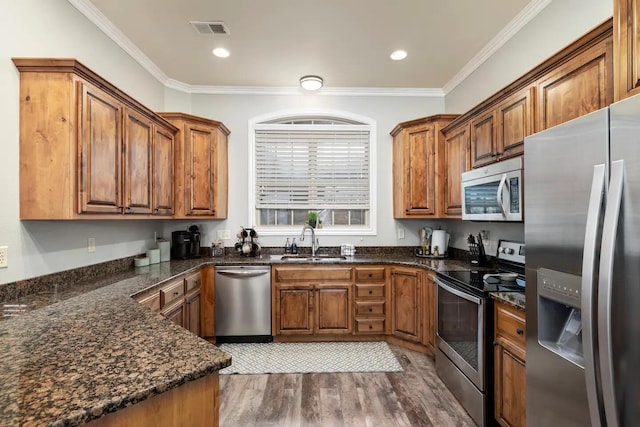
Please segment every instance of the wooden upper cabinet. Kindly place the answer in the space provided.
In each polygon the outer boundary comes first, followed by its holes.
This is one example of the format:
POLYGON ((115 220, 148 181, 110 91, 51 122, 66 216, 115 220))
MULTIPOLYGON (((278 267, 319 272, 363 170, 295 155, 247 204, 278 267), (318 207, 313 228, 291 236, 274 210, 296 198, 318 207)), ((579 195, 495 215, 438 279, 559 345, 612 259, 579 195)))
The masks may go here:
POLYGON ((152 210, 152 179, 153 125, 150 120, 132 110, 126 109, 124 119, 125 136, 124 141, 124 208, 126 213, 135 213, 150 214, 152 210))
POLYGON ((498 155, 499 147, 498 148, 497 125, 498 118, 496 110, 492 110, 487 113, 471 121, 470 130, 471 133, 470 138, 471 155, 472 167, 477 167, 495 162, 498 155))
POLYGON ((159 114, 180 129, 176 137, 175 160, 175 207, 174 218, 191 218, 196 217, 218 219, 227 218, 228 194, 228 164, 227 151, 229 130, 221 123, 216 121, 181 113, 161 113, 159 114))
POLYGON ((121 213, 123 204, 122 189, 122 115, 123 107, 121 103, 101 90, 85 83, 80 85, 80 122, 81 129, 78 146, 80 163, 79 186, 79 206, 78 213, 121 213))
POLYGON ((394 218, 431 218, 440 216, 438 199, 442 197, 442 190, 444 185, 442 181, 443 155, 443 136, 440 130, 458 116, 452 115, 437 115, 398 124, 391 133, 393 137, 393 176, 394 218))
POLYGON ((616 101, 621 100, 640 93, 640 42, 640 1, 636 0, 614 0, 613 26, 614 24, 613 52, 615 57, 614 62, 614 96, 616 101))
POLYGON ((613 102, 613 74, 612 41, 610 36, 600 40, 539 79, 537 83, 538 127, 537 131, 543 130, 597 110, 607 106, 613 102))
POLYGON ((14 63, 20 72, 20 219, 121 219, 126 214, 134 214, 136 218, 155 218, 154 214, 171 216, 173 169, 172 151, 167 154, 167 146, 177 129, 162 118, 108 82, 74 59, 13 58, 14 63))
POLYGON ((446 131, 444 140, 445 148, 445 177, 444 204, 443 211, 445 217, 460 217, 462 209, 461 186, 461 174, 470 169, 470 122, 466 122, 462 124, 446 131))
POLYGON ((535 116, 532 106, 535 87, 526 87, 499 102, 495 107, 473 119, 471 123, 471 157, 472 167, 475 168, 523 154, 524 150, 524 138, 532 133, 534 128, 535 116))
POLYGON ((152 164, 153 184, 153 214, 160 215, 173 215, 174 211, 174 135, 172 131, 164 127, 156 126, 153 141, 152 164))
POLYGON ((496 109, 498 118, 497 147, 497 154, 500 160, 518 156, 524 154, 524 138, 532 134, 534 130, 535 122, 535 112, 533 106, 535 95, 535 87, 526 87, 518 91, 499 103, 496 109))

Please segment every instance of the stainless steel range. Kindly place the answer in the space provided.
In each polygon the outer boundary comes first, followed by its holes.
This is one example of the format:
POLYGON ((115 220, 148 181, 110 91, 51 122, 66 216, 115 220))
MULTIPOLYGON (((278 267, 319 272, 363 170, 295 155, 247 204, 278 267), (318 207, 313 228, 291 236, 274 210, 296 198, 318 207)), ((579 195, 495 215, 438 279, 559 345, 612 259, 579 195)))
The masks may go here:
POLYGON ((524 291, 525 244, 520 242, 501 240, 498 247, 497 256, 499 262, 497 270, 445 271, 438 272, 436 277, 437 295, 436 372, 479 426, 488 426, 493 404, 493 362, 491 341, 493 328, 493 308, 489 292, 524 291))

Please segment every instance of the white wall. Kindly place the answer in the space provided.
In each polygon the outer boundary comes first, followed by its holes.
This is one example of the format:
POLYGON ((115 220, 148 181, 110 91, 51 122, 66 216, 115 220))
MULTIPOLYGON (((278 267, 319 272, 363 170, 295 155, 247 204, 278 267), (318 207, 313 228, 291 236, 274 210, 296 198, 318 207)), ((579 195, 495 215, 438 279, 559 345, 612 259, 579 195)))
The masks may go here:
POLYGON ((162 230, 162 224, 143 221, 79 221, 75 222, 49 221, 19 221, 19 73, 11 61, 11 57, 69 57, 76 58, 102 76, 152 109, 162 109, 164 104, 164 87, 65 0, 2 0, 2 12, 0 18, 0 117, 3 117, 3 139, 0 145, 0 200, 0 244, 9 246, 9 268, 0 269, 0 284, 140 253, 152 239, 154 229, 162 230), (96 253, 87 253, 87 237, 96 237, 96 253))
MULTIPOLYGON (((241 226, 249 226, 248 221, 248 146, 249 142, 248 127, 251 118, 278 111, 304 109, 338 110, 368 117, 376 121, 378 167, 377 172, 377 194, 378 236, 323 236, 319 231, 320 246, 338 246, 343 243, 352 243, 359 246, 415 245, 418 241, 412 242, 411 235, 403 240, 397 240, 395 231, 396 225, 392 212, 392 139, 389 133, 399 122, 440 113, 444 110, 443 97, 334 96, 316 94, 286 95, 194 95, 192 99, 192 113, 224 122, 231 132, 229 142, 229 219, 222 221, 198 221, 204 231, 203 241, 208 243, 214 238, 218 229, 230 229, 234 236, 241 226)), ((284 246, 285 237, 281 236, 261 237, 262 244, 266 246, 284 246)), ((166 231, 185 228, 187 224, 181 221, 166 222, 166 231)), ((234 244, 232 240, 226 242, 227 247, 234 244)))
POLYGON ((446 111, 450 113, 463 113, 515 80, 612 16, 613 12, 613 0, 554 0, 475 71, 445 97, 446 111))

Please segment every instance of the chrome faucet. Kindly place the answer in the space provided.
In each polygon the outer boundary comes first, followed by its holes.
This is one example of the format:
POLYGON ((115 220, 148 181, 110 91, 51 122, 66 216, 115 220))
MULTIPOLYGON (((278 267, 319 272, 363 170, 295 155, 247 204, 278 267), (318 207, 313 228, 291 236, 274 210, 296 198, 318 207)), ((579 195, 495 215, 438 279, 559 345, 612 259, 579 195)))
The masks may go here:
POLYGON ((315 229, 309 225, 305 225, 302 230, 301 236, 300 237, 300 241, 304 241, 305 232, 307 229, 312 231, 311 232, 311 236, 312 240, 311 245, 312 253, 312 257, 316 257, 316 252, 319 246, 319 242, 317 238, 316 240, 315 233, 315 229))

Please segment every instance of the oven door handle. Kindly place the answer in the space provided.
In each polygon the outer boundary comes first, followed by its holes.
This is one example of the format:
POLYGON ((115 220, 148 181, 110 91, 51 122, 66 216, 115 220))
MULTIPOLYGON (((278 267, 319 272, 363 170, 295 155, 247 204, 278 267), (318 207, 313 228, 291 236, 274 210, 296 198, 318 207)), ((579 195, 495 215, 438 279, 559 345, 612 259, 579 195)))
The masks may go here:
POLYGON ((440 280, 436 277, 435 281, 438 286, 451 293, 461 298, 474 303, 481 306, 481 299, 465 292, 452 287, 446 284, 440 280))

